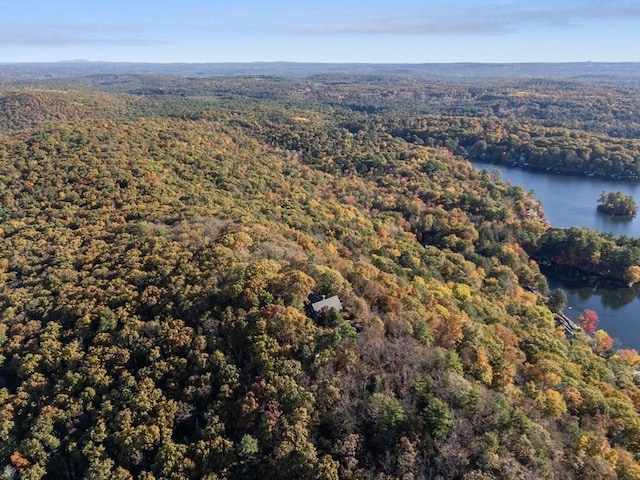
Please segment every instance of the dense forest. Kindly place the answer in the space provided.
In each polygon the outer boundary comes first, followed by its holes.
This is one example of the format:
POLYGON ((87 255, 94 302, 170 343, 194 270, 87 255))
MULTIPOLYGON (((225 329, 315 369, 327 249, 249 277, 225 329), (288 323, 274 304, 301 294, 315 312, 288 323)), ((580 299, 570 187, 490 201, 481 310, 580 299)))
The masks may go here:
POLYGON ((0 472, 6 479, 462 479, 640 479, 640 354, 615 348, 605 331, 577 330, 570 339, 554 319, 558 303, 534 259, 541 258, 630 282, 640 281, 640 242, 579 229, 550 229, 540 205, 522 188, 497 181, 491 173, 474 169, 465 157, 554 165, 552 169, 639 178, 640 97, 636 87, 549 80, 498 80, 467 84, 412 78, 339 74, 296 79, 260 77, 184 78, 163 76, 111 75, 0 83, 0 439, 0 472), (308 315, 308 294, 338 297, 343 308, 308 315))

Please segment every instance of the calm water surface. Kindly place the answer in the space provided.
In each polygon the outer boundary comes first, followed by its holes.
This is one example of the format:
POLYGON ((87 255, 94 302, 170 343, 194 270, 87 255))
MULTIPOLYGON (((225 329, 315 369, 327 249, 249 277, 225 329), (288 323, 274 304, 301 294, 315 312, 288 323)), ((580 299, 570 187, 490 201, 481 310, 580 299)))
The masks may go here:
POLYGON ((558 280, 548 277, 548 284, 551 289, 562 288, 567 295, 568 301, 564 313, 574 321, 586 308, 596 311, 600 319, 597 327, 606 330, 614 340, 616 345, 623 348, 634 348, 640 351, 640 289, 637 285, 632 288, 606 289, 601 289, 589 287, 579 288, 573 288, 558 280))
MULTIPOLYGON (((620 191, 627 195, 632 195, 640 205, 640 183, 585 177, 549 174, 542 172, 495 165, 486 163, 472 162, 476 168, 500 172, 503 181, 522 186, 527 191, 533 190, 536 198, 542 203, 546 217, 552 226, 565 227, 580 226, 600 231, 640 238, 640 216, 630 219, 606 216, 596 211, 597 201, 602 191, 620 191)), ((567 293, 568 301, 565 313, 574 320, 584 309, 591 309, 597 312, 600 319, 598 327, 607 331, 617 342, 619 347, 640 349, 640 289, 637 285, 632 288, 604 289, 592 288, 576 288, 553 278, 548 278, 550 288, 561 288, 567 293)))
POLYGON ((553 226, 566 228, 574 226, 584 227, 604 232, 611 232, 617 235, 625 235, 635 237, 640 237, 640 214, 632 219, 608 216, 597 211, 597 201, 602 191, 620 191, 627 195, 631 195, 640 205, 640 182, 620 181, 588 177, 549 174, 539 171, 500 166, 486 163, 472 162, 476 168, 501 172, 503 181, 522 186, 528 191, 533 190, 537 199, 542 203, 547 218, 553 226))

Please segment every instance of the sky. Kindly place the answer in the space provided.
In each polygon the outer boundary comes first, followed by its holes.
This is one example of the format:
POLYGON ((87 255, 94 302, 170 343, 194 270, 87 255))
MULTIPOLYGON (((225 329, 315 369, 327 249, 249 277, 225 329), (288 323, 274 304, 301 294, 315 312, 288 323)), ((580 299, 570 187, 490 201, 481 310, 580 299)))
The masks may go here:
POLYGON ((40 62, 74 60, 173 63, 241 62, 268 61, 357 63, 546 62, 603 62, 640 61, 640 0, 280 0, 0 0, 0 62, 40 62))

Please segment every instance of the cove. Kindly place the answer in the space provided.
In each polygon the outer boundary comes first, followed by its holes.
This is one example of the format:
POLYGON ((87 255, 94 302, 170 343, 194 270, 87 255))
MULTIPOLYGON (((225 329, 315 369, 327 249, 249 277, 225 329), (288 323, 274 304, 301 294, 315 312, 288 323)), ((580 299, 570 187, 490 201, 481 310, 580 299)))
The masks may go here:
MULTIPOLYGON (((594 230, 632 237, 640 238, 640 215, 632 219, 604 215, 596 210, 598 197, 602 191, 620 191, 627 195, 632 195, 640 204, 640 183, 588 177, 552 174, 536 170, 531 170, 479 162, 471 162, 474 167, 491 172, 499 172, 502 181, 521 186, 528 191, 532 191, 537 199, 542 203, 546 218, 552 226, 567 228, 574 226, 589 228, 594 230)), ((564 312, 573 320, 585 309, 595 310, 599 317, 598 327, 607 331, 614 340, 617 347, 640 349, 640 287, 610 288, 579 287, 558 279, 548 277, 549 288, 562 288, 568 296, 568 302, 564 312)))

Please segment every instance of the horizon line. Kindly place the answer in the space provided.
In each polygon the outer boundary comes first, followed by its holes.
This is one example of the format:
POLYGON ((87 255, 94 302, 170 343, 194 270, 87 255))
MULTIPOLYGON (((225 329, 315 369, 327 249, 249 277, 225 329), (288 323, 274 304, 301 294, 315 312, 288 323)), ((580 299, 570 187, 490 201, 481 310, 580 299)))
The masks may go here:
POLYGON ((307 61, 271 60, 237 61, 214 61, 192 62, 168 61, 170 62, 146 61, 89 60, 83 59, 73 59, 69 60, 27 61, 0 61, 0 65, 41 64, 92 64, 96 63, 163 65, 205 65, 228 64, 250 65, 253 64, 284 64, 317 65, 529 65, 544 64, 548 65, 561 64, 640 64, 640 60, 610 61, 577 60, 561 61, 521 61, 517 62, 473 61, 431 62, 355 62, 307 61))

